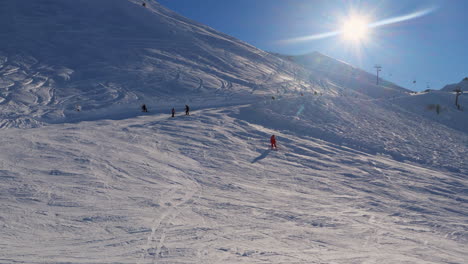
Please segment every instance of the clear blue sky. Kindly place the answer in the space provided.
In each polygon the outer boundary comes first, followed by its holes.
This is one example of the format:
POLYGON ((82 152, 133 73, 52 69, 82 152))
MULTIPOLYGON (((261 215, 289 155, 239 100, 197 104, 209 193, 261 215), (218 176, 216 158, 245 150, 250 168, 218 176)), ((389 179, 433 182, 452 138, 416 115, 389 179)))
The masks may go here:
POLYGON ((263 50, 295 55, 317 51, 359 67, 369 72, 375 72, 374 65, 379 63, 382 67, 381 77, 407 88, 414 90, 424 90, 428 85, 433 89, 439 89, 447 84, 459 82, 468 75, 468 0, 334 0, 158 0, 158 2, 182 15, 207 25, 217 30, 235 37, 253 45, 263 50), (374 22, 401 16, 435 7, 434 11, 413 19, 372 28, 366 41, 360 45, 346 41, 339 35, 326 38, 297 42, 284 42, 289 39, 340 30, 341 20, 352 10, 367 16, 374 22))

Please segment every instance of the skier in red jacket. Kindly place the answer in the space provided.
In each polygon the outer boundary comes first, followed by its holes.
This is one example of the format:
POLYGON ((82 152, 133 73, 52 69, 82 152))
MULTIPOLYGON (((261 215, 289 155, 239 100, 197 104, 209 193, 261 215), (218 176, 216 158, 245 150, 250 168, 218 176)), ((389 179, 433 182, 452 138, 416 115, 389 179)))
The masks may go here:
POLYGON ((275 135, 272 135, 270 139, 271 145, 271 149, 277 149, 276 142, 276 140, 275 135))

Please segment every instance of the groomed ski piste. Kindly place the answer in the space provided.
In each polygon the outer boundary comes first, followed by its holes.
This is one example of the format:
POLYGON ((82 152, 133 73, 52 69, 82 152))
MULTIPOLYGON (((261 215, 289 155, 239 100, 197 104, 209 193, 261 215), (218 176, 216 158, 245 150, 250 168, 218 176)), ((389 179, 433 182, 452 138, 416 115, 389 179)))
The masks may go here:
MULTIPOLYGON (((194 47, 177 48, 156 59, 150 58, 140 65, 140 55, 148 55, 146 47, 155 50, 170 49, 166 35, 158 42, 138 42, 138 49, 126 49, 136 57, 90 58, 103 50, 87 38, 84 46, 92 51, 88 58, 58 56, 46 47, 37 52, 26 44, 19 54, 3 42, 0 72, 2 123, 0 134, 0 263, 349 263, 466 263, 468 236, 468 125, 467 112, 455 109, 453 92, 434 91, 414 95, 392 84, 377 86, 349 71, 349 66, 309 68, 260 50, 175 14, 150 0, 144 9, 140 2, 123 0, 75 1, 22 1, 22 9, 16 15, 18 32, 12 42, 31 37, 26 12, 51 12, 43 25, 52 26, 55 13, 61 18, 89 4, 97 14, 99 7, 127 13, 137 20, 152 13, 169 21, 156 26, 161 33, 171 26, 174 33, 181 29, 200 44, 211 57, 210 63, 191 56, 194 47), (205 46, 199 36, 200 27, 211 33, 210 46, 205 46), (270 150, 269 139, 272 134, 277 136, 278 151, 270 150), (104 66, 87 70, 88 60, 104 66), (139 112, 140 103, 148 104, 149 113, 139 112), (183 113, 183 104, 191 105, 190 116, 183 113), (140 66, 138 71, 124 67, 124 63, 140 66), (225 66, 242 62, 247 68, 225 66), (176 107, 176 117, 170 118, 171 107, 176 107), (439 104, 439 115, 432 107, 439 104), (73 110, 79 103, 82 111, 73 110), (229 50, 223 41, 231 42, 229 50)), ((70 18, 71 28, 101 21, 95 15, 81 17, 80 23, 70 18)), ((101 32, 115 32, 103 25, 95 24, 100 39, 111 40, 101 32)), ((38 43, 54 45, 57 39, 42 40, 40 34, 33 36, 38 43)), ((2 2, 0 8, 13 14, 15 4, 2 2)), ((315 53, 315 58, 337 65, 342 63, 315 53)), ((468 97, 462 94, 459 99, 462 106, 468 106, 468 97)), ((120 45, 126 46, 124 33, 120 45)), ((1 31, 2 36, 12 32, 1 31)))

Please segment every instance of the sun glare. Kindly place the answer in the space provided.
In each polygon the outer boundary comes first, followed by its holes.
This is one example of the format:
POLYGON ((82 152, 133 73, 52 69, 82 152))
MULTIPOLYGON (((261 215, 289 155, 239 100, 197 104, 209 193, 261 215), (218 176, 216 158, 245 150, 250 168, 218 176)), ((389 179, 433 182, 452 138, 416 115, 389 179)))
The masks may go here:
POLYGON ((350 40, 356 42, 361 42, 366 38, 368 34, 369 28, 367 20, 363 17, 357 16, 356 16, 348 18, 346 21, 345 20, 342 27, 341 32, 346 40, 350 40))
POLYGON ((397 23, 425 16, 436 11, 439 7, 431 7, 414 12, 373 22, 368 17, 351 12, 349 17, 340 24, 335 25, 340 29, 333 31, 326 32, 283 40, 284 43, 295 43, 308 41, 328 38, 340 35, 348 42, 361 43, 365 41, 369 36, 371 27, 372 29, 397 23))

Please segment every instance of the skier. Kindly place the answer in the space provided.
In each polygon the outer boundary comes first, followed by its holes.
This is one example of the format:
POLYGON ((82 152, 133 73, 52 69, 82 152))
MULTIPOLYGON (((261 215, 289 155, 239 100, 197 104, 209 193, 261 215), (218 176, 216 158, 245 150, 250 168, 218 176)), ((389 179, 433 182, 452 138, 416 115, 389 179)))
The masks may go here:
POLYGON ((146 106, 146 104, 144 104, 141 106, 142 112, 148 112, 148 110, 146 106))
POLYGON ((189 106, 187 105, 185 105, 185 114, 188 115, 189 115, 189 106))
POLYGON ((142 4, 143 7, 146 7, 146 3, 144 1, 142 4))
POLYGON ((171 113, 172 113, 172 117, 175 117, 175 110, 173 107, 171 113))
POLYGON ((275 135, 272 135, 270 139, 271 145, 271 149, 273 149, 277 150, 276 141, 275 135))

